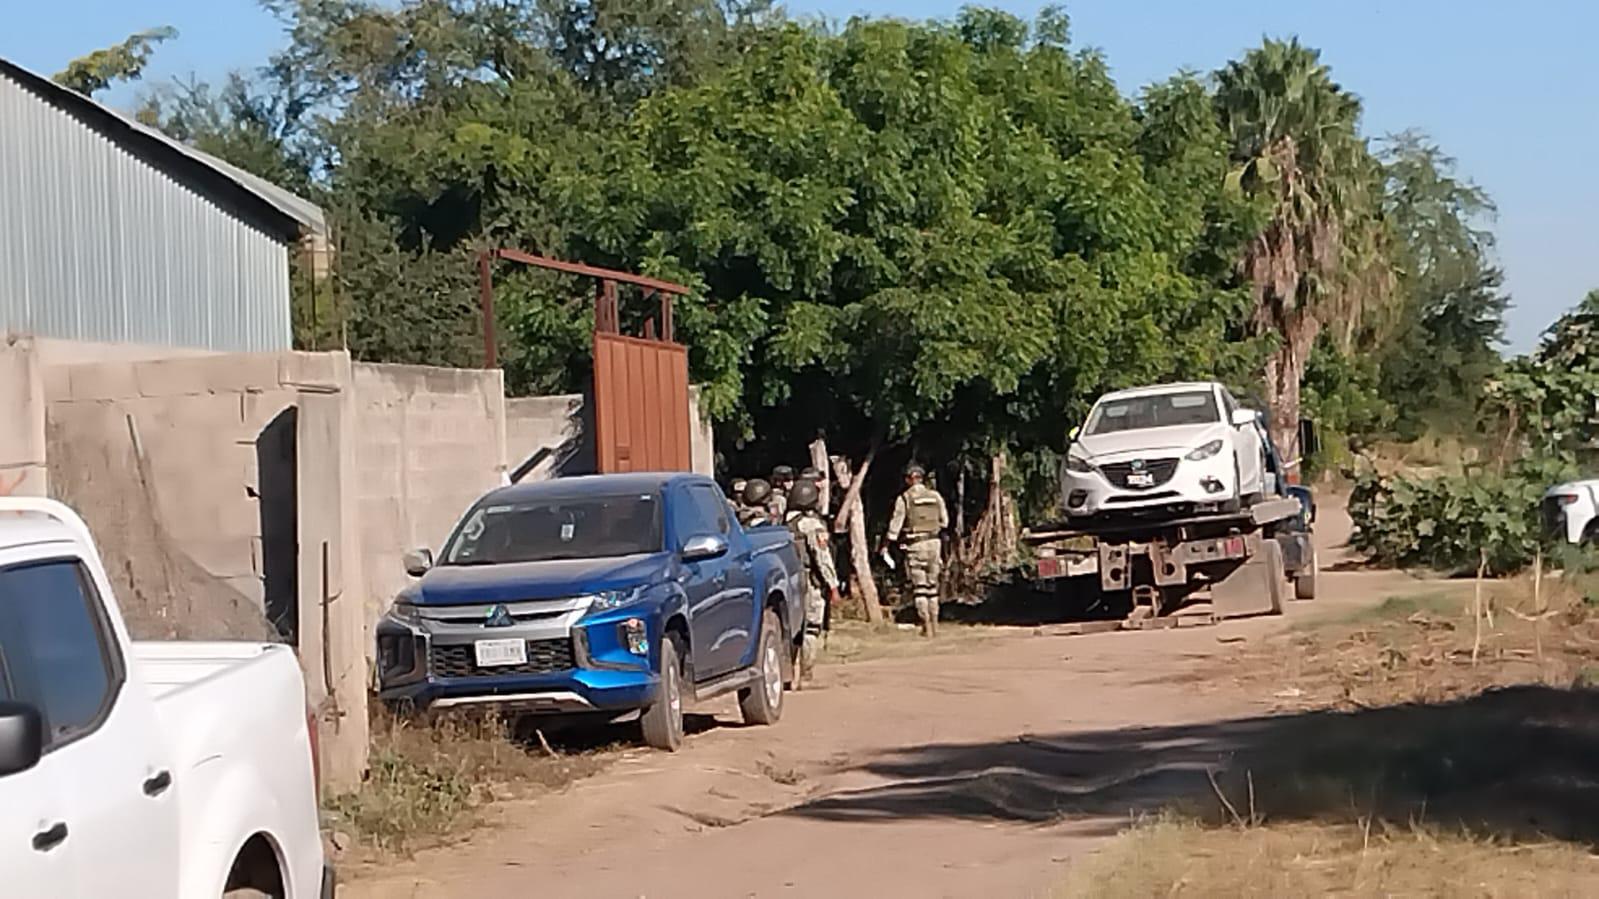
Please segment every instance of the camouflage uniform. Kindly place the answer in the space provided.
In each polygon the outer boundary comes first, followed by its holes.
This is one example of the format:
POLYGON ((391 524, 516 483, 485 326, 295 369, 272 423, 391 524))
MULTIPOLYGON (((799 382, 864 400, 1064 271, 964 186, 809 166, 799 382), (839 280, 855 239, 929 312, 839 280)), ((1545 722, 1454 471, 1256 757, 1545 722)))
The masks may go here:
POLYGON ((905 555, 907 576, 924 633, 929 636, 935 633, 939 613, 942 554, 940 534, 949 524, 947 508, 941 495, 917 479, 896 501, 887 534, 889 542, 900 541, 905 555))
POLYGON ((798 539, 804 542, 807 568, 805 585, 804 612, 804 632, 800 656, 799 679, 808 679, 813 671, 821 640, 827 609, 828 597, 837 593, 840 584, 829 543, 828 526, 821 516, 814 509, 789 513, 788 523, 798 539))

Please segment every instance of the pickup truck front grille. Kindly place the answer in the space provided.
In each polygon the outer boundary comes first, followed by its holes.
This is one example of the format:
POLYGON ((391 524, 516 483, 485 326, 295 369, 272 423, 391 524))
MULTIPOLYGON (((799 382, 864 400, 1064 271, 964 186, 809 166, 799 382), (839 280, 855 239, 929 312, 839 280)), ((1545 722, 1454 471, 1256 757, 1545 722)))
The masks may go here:
POLYGON ((576 667, 572 640, 568 638, 527 640, 527 662, 522 664, 478 667, 473 644, 433 645, 430 650, 430 666, 433 676, 453 678, 490 677, 521 674, 537 674, 569 670, 576 667))
POLYGON ((1121 462, 1102 465, 1100 469, 1108 480, 1117 487, 1127 489, 1151 489, 1159 486, 1170 480, 1174 474, 1179 461, 1174 458, 1157 459, 1141 460, 1137 469, 1132 462, 1121 462), (1152 478, 1152 483, 1129 487, 1129 477, 1136 470, 1147 473, 1152 478))

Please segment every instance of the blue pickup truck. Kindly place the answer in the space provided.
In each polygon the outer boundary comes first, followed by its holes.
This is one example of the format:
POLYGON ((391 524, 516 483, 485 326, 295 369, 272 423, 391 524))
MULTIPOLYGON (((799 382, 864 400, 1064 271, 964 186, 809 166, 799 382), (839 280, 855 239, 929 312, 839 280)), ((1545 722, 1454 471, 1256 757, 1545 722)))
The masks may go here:
POLYGON ((639 716, 647 744, 672 751, 682 745, 684 704, 735 691, 747 722, 771 725, 780 717, 803 629, 802 570, 791 534, 784 526, 741 527, 716 482, 701 475, 665 473, 575 477, 500 488, 481 498, 460 520, 436 558, 426 549, 407 554, 406 569, 417 580, 402 591, 376 629, 380 697, 391 705, 416 709, 490 703, 514 714, 639 716))

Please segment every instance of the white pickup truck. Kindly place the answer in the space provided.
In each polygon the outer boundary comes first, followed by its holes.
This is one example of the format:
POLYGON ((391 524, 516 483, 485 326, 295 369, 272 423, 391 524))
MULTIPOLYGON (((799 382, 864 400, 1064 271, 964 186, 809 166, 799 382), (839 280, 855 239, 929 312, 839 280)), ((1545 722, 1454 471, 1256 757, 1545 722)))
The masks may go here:
POLYGON ((332 871, 324 863, 316 803, 315 744, 299 667, 290 647, 253 643, 133 643, 130 639, 88 530, 77 514, 52 500, 0 497, 0 894, 11 899, 120 896, 135 899, 209 899, 238 896, 314 899, 333 895, 332 871))

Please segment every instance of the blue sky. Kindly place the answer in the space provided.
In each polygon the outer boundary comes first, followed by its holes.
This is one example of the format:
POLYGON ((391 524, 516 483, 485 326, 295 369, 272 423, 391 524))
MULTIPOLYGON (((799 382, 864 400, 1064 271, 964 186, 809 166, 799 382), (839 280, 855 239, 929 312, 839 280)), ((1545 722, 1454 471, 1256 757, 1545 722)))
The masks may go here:
MULTIPOLYGON (((1582 0, 1535 0, 1513 4, 1468 0, 1411 0, 1265 3, 1251 0, 1081 0, 1068 4, 1074 44, 1102 48, 1123 90, 1131 93, 1184 67, 1208 72, 1266 36, 1296 35, 1321 50, 1339 80, 1365 100, 1367 134, 1377 135, 1414 127, 1425 131, 1460 161, 1461 171, 1485 187, 1499 205, 1499 254, 1515 304, 1509 315, 1509 348, 1525 350, 1551 321, 1599 281, 1599 69, 1592 61, 1594 35, 1599 34, 1599 3, 1582 0)), ((0 33, 0 54, 44 74, 56 71, 69 59, 149 26, 174 25, 181 36, 158 50, 147 78, 155 80, 191 74, 215 79, 233 68, 256 66, 283 40, 278 25, 251 0, 5 0, 6 26, 0 33)), ((857 13, 919 18, 950 16, 962 4, 943 0, 793 0, 790 11, 842 19, 857 13)), ((1029 17, 1040 4, 1003 0, 994 4, 1029 17)), ((134 93, 126 88, 111 95, 113 103, 127 103, 134 93)))

